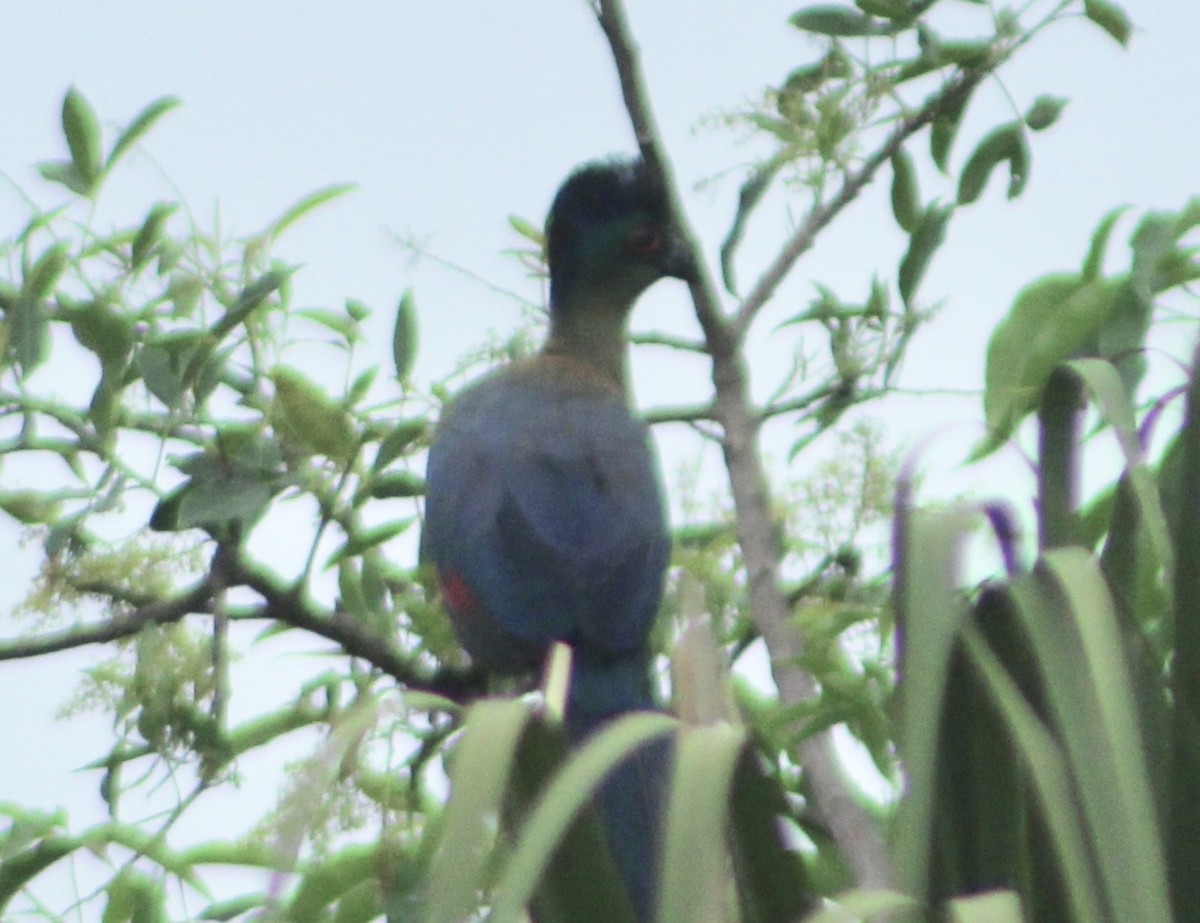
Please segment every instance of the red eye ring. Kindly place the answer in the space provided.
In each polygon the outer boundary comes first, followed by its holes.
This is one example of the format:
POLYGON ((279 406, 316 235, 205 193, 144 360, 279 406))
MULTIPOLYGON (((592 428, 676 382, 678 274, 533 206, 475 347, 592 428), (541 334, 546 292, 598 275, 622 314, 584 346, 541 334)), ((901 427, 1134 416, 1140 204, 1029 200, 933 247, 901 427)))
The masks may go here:
POLYGON ((626 246, 631 254, 640 255, 650 255, 659 252, 663 246, 663 237, 660 231, 651 225, 643 224, 635 227, 626 238, 626 246))

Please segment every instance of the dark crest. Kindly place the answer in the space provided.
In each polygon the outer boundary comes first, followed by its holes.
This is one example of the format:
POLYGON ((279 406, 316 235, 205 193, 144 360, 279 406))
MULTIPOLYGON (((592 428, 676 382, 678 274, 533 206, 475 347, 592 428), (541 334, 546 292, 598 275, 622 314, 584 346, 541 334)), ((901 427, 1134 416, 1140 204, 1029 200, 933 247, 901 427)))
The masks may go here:
POLYGON ((586 163, 572 173, 559 189, 552 204, 546 226, 547 256, 551 277, 560 269, 566 266, 581 236, 594 226, 629 216, 639 215, 662 228, 667 222, 668 209, 661 187, 655 182, 641 159, 613 159, 586 163))

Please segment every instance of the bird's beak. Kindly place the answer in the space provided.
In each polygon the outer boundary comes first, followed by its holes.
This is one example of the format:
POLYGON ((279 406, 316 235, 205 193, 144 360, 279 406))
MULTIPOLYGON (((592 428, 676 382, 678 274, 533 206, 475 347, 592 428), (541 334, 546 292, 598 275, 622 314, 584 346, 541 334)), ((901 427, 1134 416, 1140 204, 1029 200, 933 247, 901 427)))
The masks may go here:
POLYGON ((663 275, 689 281, 693 281, 696 277, 696 268, 691 248, 678 232, 672 231, 667 237, 665 244, 659 255, 659 268, 663 275))

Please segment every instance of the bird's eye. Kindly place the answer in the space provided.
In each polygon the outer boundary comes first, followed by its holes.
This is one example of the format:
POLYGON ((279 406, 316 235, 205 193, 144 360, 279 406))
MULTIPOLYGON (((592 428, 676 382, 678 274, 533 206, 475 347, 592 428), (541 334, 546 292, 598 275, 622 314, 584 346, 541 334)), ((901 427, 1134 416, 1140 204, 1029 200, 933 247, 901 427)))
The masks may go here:
POLYGON ((663 240, 661 232, 656 228, 650 225, 643 224, 635 227, 626 238, 626 244, 628 251, 633 255, 650 255, 662 250, 663 240))

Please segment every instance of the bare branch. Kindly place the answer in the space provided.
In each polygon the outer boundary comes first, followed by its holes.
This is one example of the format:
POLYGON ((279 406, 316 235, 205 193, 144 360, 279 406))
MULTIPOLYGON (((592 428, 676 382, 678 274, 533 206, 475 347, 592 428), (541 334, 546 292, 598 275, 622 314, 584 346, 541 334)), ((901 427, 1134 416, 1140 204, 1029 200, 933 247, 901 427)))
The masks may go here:
MULTIPOLYGON (((600 0, 599 22, 611 46, 626 106, 645 160, 661 178, 668 195, 674 221, 691 247, 697 273, 690 290, 713 364, 712 376, 715 388, 714 415, 724 431, 722 445, 737 514, 738 534, 747 571, 747 585, 754 621, 771 654, 773 674, 784 704, 794 704, 814 699, 819 692, 815 679, 798 665, 804 642, 794 627, 777 572, 783 551, 772 519, 769 487, 757 443, 759 421, 751 409, 746 368, 739 335, 721 311, 715 290, 686 221, 657 134, 633 42, 620 0, 600 0)), ((872 819, 857 801, 840 767, 828 731, 807 737, 799 746, 800 758, 821 814, 862 887, 888 887, 895 878, 885 844, 872 819)))

